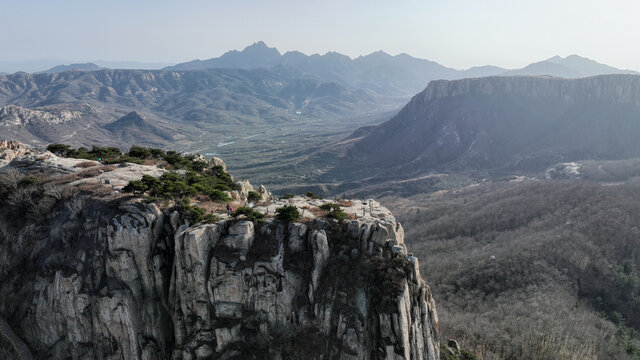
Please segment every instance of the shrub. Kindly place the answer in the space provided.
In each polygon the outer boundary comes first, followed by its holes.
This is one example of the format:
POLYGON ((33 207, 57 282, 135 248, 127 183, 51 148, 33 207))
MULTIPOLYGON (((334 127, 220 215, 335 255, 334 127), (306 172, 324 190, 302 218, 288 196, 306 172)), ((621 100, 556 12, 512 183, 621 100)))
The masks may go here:
POLYGON ((247 219, 248 220, 252 221, 258 219, 262 219, 265 215, 261 213, 260 212, 248 207, 241 207, 237 209, 230 215, 236 218, 241 215, 244 215, 247 219))
POLYGON ((290 199, 296 196, 295 194, 290 193, 286 193, 278 198, 283 199, 290 199))
POLYGON ((230 188, 231 178, 225 171, 220 172, 215 170, 212 172, 206 172, 202 174, 192 171, 187 172, 184 176, 174 172, 168 172, 163 174, 159 179, 148 175, 142 176, 141 184, 135 181, 130 182, 130 186, 125 187, 125 191, 141 193, 149 190, 150 196, 168 199, 179 198, 201 194, 206 195, 215 200, 227 201, 231 200, 223 191, 230 188))
POLYGON ((328 217, 340 220, 346 218, 347 214, 342 210, 338 204, 332 203, 328 203, 320 206, 318 207, 322 210, 326 212, 328 217))
MULTIPOLYGON (((207 163, 202 161, 196 160, 197 155, 190 155, 184 156, 175 151, 167 151, 166 153, 160 149, 154 149, 133 145, 125 155, 117 147, 101 147, 93 146, 91 152, 84 147, 74 149, 65 144, 50 144, 46 149, 63 157, 80 158, 90 160, 96 160, 100 159, 106 164, 111 164, 129 162, 141 164, 146 159, 152 158, 157 159, 162 159, 173 169, 184 169, 198 172, 202 172, 207 168, 207 163)), ((227 173, 222 170, 220 176, 227 173)))
POLYGON ((288 205, 276 209, 277 217, 279 220, 287 222, 291 221, 295 221, 299 219, 300 217, 300 213, 296 206, 288 205))
MULTIPOLYGON (((198 206, 190 204, 190 199, 188 198, 184 198, 179 202, 178 207, 183 216, 187 219, 193 224, 199 223, 206 219, 212 219, 206 214, 206 210, 198 206)), ((212 213, 208 215, 213 215, 212 213)))
POLYGON ((203 220, 201 221, 204 223, 215 223, 219 220, 215 214, 212 214, 210 213, 205 215, 203 220))
POLYGON ((134 145, 133 145, 127 154, 128 156, 136 158, 143 159, 143 160, 148 158, 151 157, 151 150, 147 148, 134 145))
POLYGON ((71 149, 69 145, 63 144, 56 143, 52 144, 49 144, 46 149, 52 153, 59 155, 66 156, 67 154, 71 149))
POLYGON ((217 201, 230 201, 231 199, 224 191, 217 189, 215 189, 210 192, 209 191, 209 196, 212 200, 217 201))
POLYGON ((319 196, 310 191, 309 191, 305 193, 305 196, 309 197, 311 199, 321 199, 323 198, 319 196))
POLYGON ((258 202, 262 200, 262 198, 261 194, 255 191, 249 191, 247 198, 248 201, 251 202, 258 202))
POLYGON ((131 180, 123 189, 123 191, 129 193, 137 194, 141 194, 147 191, 148 190, 148 186, 141 180, 131 180))

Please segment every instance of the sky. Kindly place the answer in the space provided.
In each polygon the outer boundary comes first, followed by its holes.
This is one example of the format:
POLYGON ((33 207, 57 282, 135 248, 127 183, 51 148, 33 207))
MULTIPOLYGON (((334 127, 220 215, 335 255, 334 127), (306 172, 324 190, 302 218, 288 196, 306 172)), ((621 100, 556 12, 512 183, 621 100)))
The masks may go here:
POLYGON ((393 55, 403 53, 431 60, 459 69, 488 64, 514 69, 557 55, 564 56, 576 54, 619 68, 640 70, 640 22, 636 19, 640 11, 640 1, 634 0, 399 0, 329 0, 318 1, 298 0, 172 0, 0 0, 0 61, 19 61, 52 58, 78 62, 96 60, 159 62, 173 63, 216 57, 231 49, 240 49, 261 40, 281 51, 297 50, 309 54, 335 51, 354 57, 381 50, 393 55))

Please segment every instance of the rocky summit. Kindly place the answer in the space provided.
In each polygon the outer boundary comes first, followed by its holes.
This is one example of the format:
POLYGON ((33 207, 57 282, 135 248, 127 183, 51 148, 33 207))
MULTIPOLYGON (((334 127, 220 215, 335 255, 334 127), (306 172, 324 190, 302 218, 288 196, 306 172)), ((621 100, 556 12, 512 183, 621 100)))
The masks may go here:
MULTIPOLYGON (((262 186, 263 199, 252 208, 265 215, 260 221, 218 213, 216 222, 192 224, 174 207, 125 194, 114 181, 124 177, 111 175, 110 185, 99 179, 109 173, 127 174, 127 181, 147 175, 158 176, 168 170, 152 165, 121 164, 108 169, 85 160, 60 158, 50 153, 34 151, 17 156, 0 169, 0 287, 0 317, 35 358, 62 359, 439 359, 438 318, 430 289, 420 274, 418 261, 405 246, 403 228, 386 208, 372 200, 347 200, 333 201, 300 196, 275 201, 262 186), (302 214, 296 221, 287 221, 275 215, 278 208, 293 206, 302 214), (320 206, 338 203, 345 216, 338 220, 320 206), (32 209, 48 201, 48 208, 34 216, 32 209), (39 204, 29 204, 25 193, 31 194, 39 204)), ((236 181, 235 204, 247 204, 247 194, 254 188, 246 181, 236 181)))

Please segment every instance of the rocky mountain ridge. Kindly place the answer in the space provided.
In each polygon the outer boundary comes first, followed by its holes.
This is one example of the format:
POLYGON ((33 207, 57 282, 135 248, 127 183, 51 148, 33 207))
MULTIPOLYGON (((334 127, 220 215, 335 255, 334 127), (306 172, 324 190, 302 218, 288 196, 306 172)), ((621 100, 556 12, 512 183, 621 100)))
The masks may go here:
POLYGON ((263 41, 252 44, 241 51, 232 50, 219 57, 205 60, 196 60, 170 66, 164 69, 173 70, 199 70, 215 68, 275 68, 304 74, 339 83, 345 86, 365 89, 387 95, 391 94, 409 96, 424 89, 429 81, 445 79, 450 80, 490 76, 543 75, 567 78, 577 78, 608 74, 639 74, 635 71, 618 69, 577 55, 571 55, 564 58, 557 56, 530 64, 520 69, 507 69, 496 66, 478 66, 463 70, 454 69, 426 59, 416 58, 404 53, 393 56, 381 51, 353 58, 334 52, 329 52, 323 55, 317 54, 307 55, 297 51, 290 51, 282 54, 275 48, 267 46, 263 41))
POLYGON ((421 93, 417 95, 392 119, 359 135, 350 148, 351 154, 357 161, 380 167, 393 167, 406 174, 444 169, 504 169, 537 172, 557 163, 588 159, 614 160, 640 156, 640 148, 634 139, 640 135, 640 128, 636 120, 640 113, 640 75, 604 75, 595 77, 571 80, 546 77, 494 77, 448 81, 434 81, 421 93))
POLYGON ((20 106, 19 113, 41 114, 37 117, 30 116, 32 126, 25 126, 25 121, 17 121, 15 116, 0 118, 0 131, 4 136, 15 138, 23 142, 42 146, 52 142, 66 142, 84 146, 96 144, 132 144, 134 132, 113 131, 104 127, 133 111, 142 112, 153 131, 136 130, 135 135, 139 143, 156 146, 178 146, 184 148, 228 142, 228 139, 251 132, 257 134, 267 131, 276 132, 278 126, 314 127, 318 124, 339 124, 344 127, 342 119, 368 112, 384 111, 402 105, 399 99, 382 99, 364 91, 348 89, 341 85, 314 79, 299 78, 292 74, 264 70, 215 69, 191 72, 135 70, 70 71, 51 74, 26 74, 0 75, 0 106, 20 106), (64 123, 52 121, 57 115, 70 112, 75 114, 73 119, 64 123), (92 110, 78 109, 87 106, 92 110))
MULTIPOLYGON (((190 225, 178 211, 136 201, 114 192, 98 198, 68 182, 62 189, 44 189, 55 200, 42 218, 15 218, 21 203, 14 194, 39 191, 23 179, 42 173, 74 179, 73 173, 95 173, 98 179, 104 172, 88 172, 87 160, 54 158, 42 153, 18 156, 0 170, 3 205, 0 211, 0 314, 38 358, 169 359, 293 359, 303 357, 319 359, 439 359, 438 320, 431 292, 419 272, 418 260, 406 250, 402 228, 389 211, 372 200, 343 202, 350 219, 341 221, 325 217, 317 208, 328 201, 298 197, 259 204, 254 209, 268 214, 263 221, 223 219, 211 224, 190 225), (284 222, 273 217, 276 207, 295 206, 304 214, 299 222, 284 222)), ((143 173, 125 164, 122 170, 139 179, 143 173)))

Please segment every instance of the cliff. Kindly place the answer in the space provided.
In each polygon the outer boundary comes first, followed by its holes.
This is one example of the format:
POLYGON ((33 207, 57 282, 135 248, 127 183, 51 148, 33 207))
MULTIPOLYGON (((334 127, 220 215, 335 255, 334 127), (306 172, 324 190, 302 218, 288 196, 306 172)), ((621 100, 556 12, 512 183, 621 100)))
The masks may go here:
POLYGON ((350 157, 364 168, 376 168, 389 174, 415 175, 432 171, 471 169, 486 170, 538 172, 557 163, 589 159, 622 159, 640 156, 640 147, 636 140, 640 133, 640 126, 636 120, 640 114, 640 75, 606 75, 579 79, 565 79, 537 76, 492 77, 449 81, 432 81, 425 90, 415 96, 395 117, 361 135, 350 149, 350 157))
MULTIPOLYGON (((406 250, 402 228, 389 211, 374 201, 341 203, 349 218, 341 221, 328 218, 317 208, 328 201, 301 197, 258 204, 254 209, 267 215, 260 222, 228 218, 222 213, 218 222, 191 226, 179 211, 113 192, 97 197, 75 183, 37 188, 25 184, 35 163, 56 161, 50 157, 45 160, 30 159, 34 164, 25 167, 25 157, 18 157, 0 171, 2 182, 12 177, 19 180, 13 191, 5 184, 0 220, 0 315, 29 347, 36 358, 67 359, 299 359, 439 359, 437 314, 430 290, 420 274, 417 259, 406 250), (276 207, 295 205, 304 215, 296 222, 285 222, 273 217, 276 207), (49 202, 48 210, 35 217, 32 207, 12 194, 29 192, 36 203, 49 202)), ((75 168, 66 158, 65 172, 86 171, 75 168)))

